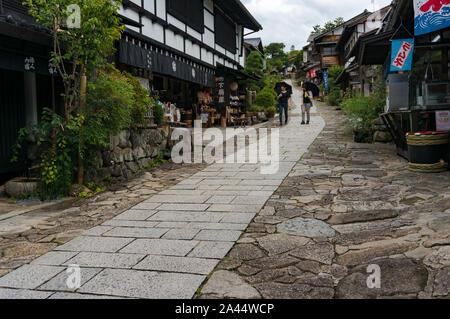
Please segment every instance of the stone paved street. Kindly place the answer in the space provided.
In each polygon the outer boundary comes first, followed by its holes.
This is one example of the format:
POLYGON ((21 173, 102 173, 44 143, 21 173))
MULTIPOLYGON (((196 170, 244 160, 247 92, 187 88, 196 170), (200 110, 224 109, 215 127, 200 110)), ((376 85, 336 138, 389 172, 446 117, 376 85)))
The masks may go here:
MULTIPOLYGON (((297 107, 288 126, 281 127, 280 168, 276 175, 262 175, 259 164, 214 164, 186 179, 174 186, 155 195, 108 221, 87 231, 83 235, 57 247, 51 252, 9 273, 0 279, 0 297, 35 296, 39 298, 64 298, 68 295, 60 292, 67 290, 64 280, 67 276, 64 271, 68 265, 75 264, 82 267, 82 286, 71 297, 79 297, 83 294, 123 297, 150 298, 192 298, 206 278, 226 255, 270 197, 280 185, 322 130, 325 124, 321 117, 315 117, 311 126, 302 128, 303 134, 299 134, 300 115, 297 107)), ((294 100, 298 101, 300 92, 296 92, 294 100)))
MULTIPOLYGON (((449 174, 425 175, 408 172, 405 161, 396 156, 392 146, 355 144, 344 134, 345 119, 340 113, 320 104, 313 109, 312 126, 302 126, 298 105, 292 113, 290 123, 280 130, 280 169, 277 175, 262 175, 258 164, 220 164, 178 167, 175 172, 162 173, 163 181, 155 182, 157 172, 134 179, 126 189, 107 193, 84 204, 89 210, 76 209, 70 214, 66 213, 48 224, 53 233, 43 228, 35 227, 19 239, 31 253, 14 256, 19 235, 5 235, 0 243, 3 247, 1 266, 6 272, 0 279, 0 297, 7 298, 307 298, 382 298, 400 297, 411 298, 448 297, 450 262, 450 195, 449 174), (81 267, 81 288, 72 291, 66 286, 67 266, 75 264, 81 267), (381 271, 381 289, 367 289, 368 264, 380 265, 381 271), (135 202, 119 200, 125 196, 135 202), (60 233, 63 222, 67 230, 60 233)), ((299 91, 295 92, 294 101, 299 105, 299 91)))
POLYGON ((270 199, 229 254, 219 265, 214 273, 202 289, 200 298, 414 298, 448 298, 450 291, 450 172, 429 175, 408 172, 406 161, 395 155, 394 146, 357 144, 351 142, 344 132, 345 119, 342 114, 327 106, 319 105, 319 112, 326 122, 326 128, 270 199), (381 268, 381 288, 369 289, 367 285, 367 267, 373 263, 381 268))
MULTIPOLYGON (((138 176, 132 180, 117 185, 112 188, 93 197, 76 203, 73 207, 55 211, 43 210, 29 213, 0 221, 0 276, 6 274, 12 270, 30 262, 43 254, 52 250, 57 246, 65 243, 81 235, 86 231, 111 219, 147 199, 152 195, 165 190, 183 180, 204 169, 206 165, 176 165, 168 163, 138 176)), ((97 227, 89 233, 98 231, 97 227)), ((132 226, 134 221, 127 223, 132 226)))

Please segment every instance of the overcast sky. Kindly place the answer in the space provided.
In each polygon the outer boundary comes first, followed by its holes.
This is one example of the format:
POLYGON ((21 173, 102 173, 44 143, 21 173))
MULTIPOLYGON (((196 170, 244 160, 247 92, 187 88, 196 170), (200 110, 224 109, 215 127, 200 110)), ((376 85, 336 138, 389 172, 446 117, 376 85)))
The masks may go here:
MULTIPOLYGON (((286 45, 286 50, 290 50, 291 45, 295 45, 296 49, 300 49, 305 45, 313 26, 319 24, 323 26, 327 21, 333 20, 338 17, 342 17, 347 20, 357 15, 366 9, 373 11, 372 0, 265 0, 241 0, 263 27, 263 31, 247 36, 250 37, 261 37, 264 45, 274 42, 284 42, 286 45)), ((377 10, 391 3, 391 0, 374 0, 375 6, 377 10)))

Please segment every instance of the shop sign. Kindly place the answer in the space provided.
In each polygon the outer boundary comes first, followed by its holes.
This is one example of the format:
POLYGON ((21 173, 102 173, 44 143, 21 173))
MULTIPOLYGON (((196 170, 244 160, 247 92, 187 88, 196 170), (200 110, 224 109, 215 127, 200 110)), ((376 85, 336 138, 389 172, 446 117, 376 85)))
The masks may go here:
POLYGON ((26 57, 24 61, 24 67, 25 71, 35 71, 36 69, 35 64, 36 62, 34 57, 26 57))
POLYGON ((324 87, 327 91, 328 89, 328 80, 329 78, 328 71, 324 71, 323 73, 324 87))
POLYGON ((450 131, 450 111, 436 111, 436 130, 439 131, 450 131))
POLYGON ((57 68, 55 64, 51 62, 49 62, 48 66, 48 70, 50 75, 54 75, 57 74, 57 68))
POLYGON ((392 40, 391 63, 391 69, 390 67, 391 72, 402 71, 407 71, 411 70, 413 58, 414 43, 414 39, 398 39, 392 40))
POLYGON ((166 75, 173 76, 182 80, 188 81, 204 85, 210 87, 214 87, 214 74, 193 66, 191 64, 161 53, 150 50, 124 40, 120 40, 119 58, 119 62, 139 68, 149 70, 155 73, 166 75))
POLYGON ((415 18, 414 17, 415 31, 415 35, 417 36, 433 32, 442 29, 446 28, 450 26, 450 0, 413 0, 414 4, 415 18))
POLYGON ((225 78, 223 77, 219 77, 217 82, 218 98, 218 103, 221 104, 225 103, 225 78))

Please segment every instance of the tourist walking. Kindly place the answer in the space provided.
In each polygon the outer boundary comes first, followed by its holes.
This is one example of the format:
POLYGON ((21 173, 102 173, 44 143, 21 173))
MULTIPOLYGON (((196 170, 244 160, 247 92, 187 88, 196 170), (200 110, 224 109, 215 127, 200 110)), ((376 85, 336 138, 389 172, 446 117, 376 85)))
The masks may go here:
POLYGON ((288 113, 289 111, 289 100, 291 96, 291 95, 287 90, 286 86, 282 86, 281 88, 281 92, 278 96, 277 98, 279 102, 280 126, 281 125, 283 125, 283 111, 285 115, 285 124, 287 124, 289 119, 288 113))
POLYGON ((307 87, 306 83, 303 83, 302 88, 303 95, 302 112, 302 125, 309 124, 310 124, 310 111, 313 105, 313 96, 312 92, 307 89, 307 87))

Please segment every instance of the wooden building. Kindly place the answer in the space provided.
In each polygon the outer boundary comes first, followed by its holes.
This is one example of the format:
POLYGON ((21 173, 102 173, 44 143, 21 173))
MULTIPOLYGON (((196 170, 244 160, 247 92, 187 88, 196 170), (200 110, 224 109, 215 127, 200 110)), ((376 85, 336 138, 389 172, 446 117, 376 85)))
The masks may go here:
MULTIPOLYGON (((139 78, 143 86, 151 90, 157 90, 161 98, 166 98, 192 113, 193 103, 199 102, 199 91, 209 98, 216 87, 217 79, 226 76, 228 82, 234 83, 234 78, 245 76, 240 70, 243 66, 242 62, 245 30, 259 31, 262 27, 239 0, 124 0, 118 14, 126 28, 117 46, 117 53, 113 59, 118 68, 129 71, 139 78)), ((0 0, 0 174, 17 172, 26 169, 26 163, 11 165, 12 148, 17 139, 18 130, 28 124, 36 124, 40 120, 42 108, 49 107, 58 112, 61 104, 60 98, 61 84, 53 66, 49 62, 51 47, 51 39, 41 26, 36 23, 21 0, 0 0)), ((221 103, 224 114, 233 94, 238 95, 242 92, 230 92, 221 103)))
POLYGON ((17 139, 19 129, 31 124, 37 124, 40 119, 43 107, 52 108, 57 112, 62 104, 59 97, 63 86, 56 76, 55 68, 49 62, 51 47, 51 39, 41 26, 36 23, 33 18, 28 15, 27 8, 23 6, 21 0, 0 0, 0 175, 17 172, 26 168, 26 162, 14 164, 10 162, 13 147, 17 139))
POLYGON ((344 66, 346 61, 344 52, 340 48, 340 44, 347 40, 342 40, 342 37, 356 26, 357 22, 371 14, 366 10, 365 11, 331 30, 318 34, 311 34, 308 40, 308 44, 303 48, 304 58, 302 69, 303 71, 307 72, 307 77, 319 84, 323 80, 322 77, 323 72, 334 66, 344 66))
MULTIPOLYGON (((385 112, 382 116, 397 144, 398 154, 408 158, 408 147, 406 139, 406 133, 410 132, 444 130, 439 126, 439 114, 443 111, 450 110, 450 70, 449 66, 450 36, 450 27, 441 27, 419 35, 415 34, 415 27, 422 25, 415 23, 415 13, 412 0, 399 0, 393 3, 384 20, 380 31, 375 34, 361 38, 359 49, 359 60, 361 66, 383 65, 383 79, 386 83, 388 98, 385 112), (391 47, 394 39, 414 39, 414 49, 412 53, 412 63, 411 70, 399 72, 391 72, 391 47)), ((448 11, 450 5, 448 4, 443 7, 448 11)), ((429 20, 438 22, 445 20, 429 20)))
POLYGON ((375 66, 367 66, 359 64, 359 50, 361 41, 367 37, 378 33, 381 28, 391 6, 388 6, 374 12, 365 11, 350 23, 347 23, 340 39, 337 44, 337 48, 344 60, 344 64, 345 68, 336 80, 336 84, 341 84, 342 90, 350 89, 355 94, 360 94, 369 95, 373 88, 373 84, 378 80, 382 80, 378 76, 375 66))
POLYGON ((199 116, 200 110, 198 104, 200 95, 210 102, 211 110, 213 104, 218 114, 225 116, 230 103, 230 96, 238 97, 245 96, 241 90, 225 95, 225 101, 211 100, 218 78, 227 77, 226 83, 235 83, 235 78, 244 75, 238 71, 244 67, 244 30, 259 31, 262 27, 239 0, 129 0, 125 0, 119 13, 134 25, 128 24, 120 41, 117 64, 123 69, 129 70, 134 75, 139 77, 144 86, 156 91, 163 102, 169 101, 176 102, 189 122, 199 116))
POLYGON ((266 62, 263 43, 261 38, 246 38, 245 37, 244 42, 243 54, 241 58, 241 65, 245 67, 247 59, 250 54, 250 53, 255 51, 261 54, 261 55, 264 59, 265 63, 266 62))

